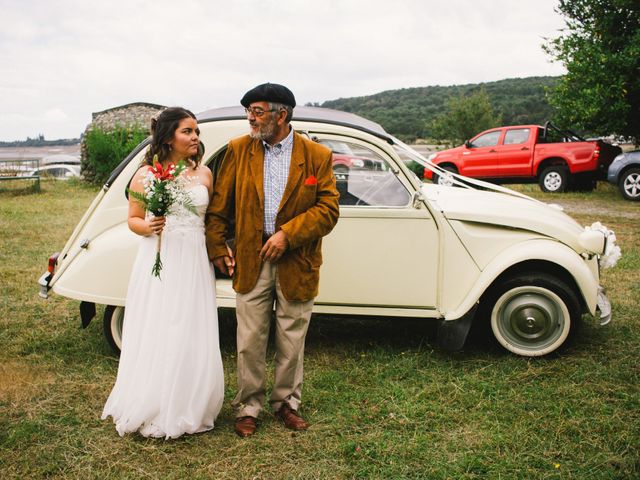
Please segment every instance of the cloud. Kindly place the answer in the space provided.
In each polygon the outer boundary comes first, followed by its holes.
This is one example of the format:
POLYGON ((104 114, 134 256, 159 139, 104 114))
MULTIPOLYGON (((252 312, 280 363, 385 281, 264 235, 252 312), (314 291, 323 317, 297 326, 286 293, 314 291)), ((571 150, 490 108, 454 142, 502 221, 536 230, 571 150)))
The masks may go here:
POLYGON ((0 62, 7 67, 0 78, 0 140, 22 139, 43 131, 46 138, 79 136, 91 119, 91 113, 135 101, 184 106, 195 111, 237 103, 245 90, 265 81, 285 83, 294 91, 299 103, 365 95, 396 88, 481 82, 521 76, 562 74, 562 67, 549 62, 540 48, 544 36, 554 36, 563 22, 553 11, 555 0, 530 2, 451 0, 363 0, 307 2, 296 0, 176 1, 114 0, 110 2, 5 0, 3 4, 3 28, 0 32, 0 62))
POLYGON ((68 116, 63 110, 59 109, 49 109, 44 114, 44 122, 62 122, 67 120, 68 116))

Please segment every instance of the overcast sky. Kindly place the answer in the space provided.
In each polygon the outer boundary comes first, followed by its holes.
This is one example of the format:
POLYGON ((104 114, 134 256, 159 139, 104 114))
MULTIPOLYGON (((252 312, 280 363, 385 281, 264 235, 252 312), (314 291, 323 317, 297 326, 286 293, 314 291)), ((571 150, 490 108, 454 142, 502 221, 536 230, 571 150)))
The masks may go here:
POLYGON ((140 101, 168 105, 182 105, 196 112, 237 103, 246 90, 267 81, 286 84, 294 93, 299 104, 373 94, 381 91, 409 87, 487 82, 509 78, 564 74, 564 68, 550 59, 541 49, 544 39, 557 36, 564 21, 554 10, 558 0, 176 0, 0 0, 1 23, 0 36, 0 140, 23 140, 41 133, 48 139, 78 137, 91 120, 91 113, 132 102, 140 101))

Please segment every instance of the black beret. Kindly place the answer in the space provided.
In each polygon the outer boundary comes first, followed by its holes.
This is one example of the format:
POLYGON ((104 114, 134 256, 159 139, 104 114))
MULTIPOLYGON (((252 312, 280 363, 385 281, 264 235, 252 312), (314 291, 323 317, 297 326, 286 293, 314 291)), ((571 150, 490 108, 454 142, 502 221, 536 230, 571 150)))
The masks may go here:
POLYGON ((269 83, 265 83, 255 87, 247 92, 242 98, 240 102, 244 107, 249 107, 251 103, 262 101, 269 102, 280 103, 291 107, 295 107, 296 103, 293 93, 286 87, 279 84, 269 83))

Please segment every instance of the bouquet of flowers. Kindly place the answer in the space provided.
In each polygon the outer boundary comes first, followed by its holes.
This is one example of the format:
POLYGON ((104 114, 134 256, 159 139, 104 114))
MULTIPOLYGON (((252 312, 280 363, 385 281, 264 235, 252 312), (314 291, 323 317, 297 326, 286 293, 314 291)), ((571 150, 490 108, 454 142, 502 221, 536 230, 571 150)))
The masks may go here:
MULTIPOLYGON (((148 170, 143 178, 144 193, 142 194, 128 189, 129 195, 142 204, 148 212, 157 217, 168 215, 173 209, 175 205, 180 205, 188 211, 197 214, 191 198, 186 191, 185 185, 186 179, 180 175, 187 167, 182 160, 177 165, 171 163, 164 169, 155 154, 153 160, 153 166, 149 166, 148 170)), ((152 270, 152 274, 159 278, 163 266, 160 255, 162 232, 158 236, 156 258, 152 270)))

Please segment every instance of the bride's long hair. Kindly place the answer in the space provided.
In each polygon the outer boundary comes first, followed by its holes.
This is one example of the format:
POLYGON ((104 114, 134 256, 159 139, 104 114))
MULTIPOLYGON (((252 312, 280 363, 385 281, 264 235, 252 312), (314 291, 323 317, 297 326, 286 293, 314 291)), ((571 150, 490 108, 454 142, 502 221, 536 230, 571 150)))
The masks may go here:
MULTIPOLYGON (((167 143, 172 140, 181 120, 185 118, 192 118, 196 120, 195 115, 190 111, 181 107, 169 107, 161 112, 159 115, 151 120, 151 132, 152 136, 151 143, 146 153, 143 164, 152 165, 154 156, 157 155, 160 163, 170 156, 170 147, 167 143)), ((197 169, 204 153, 204 146, 201 141, 199 144, 198 153, 190 158, 194 163, 197 169)))

